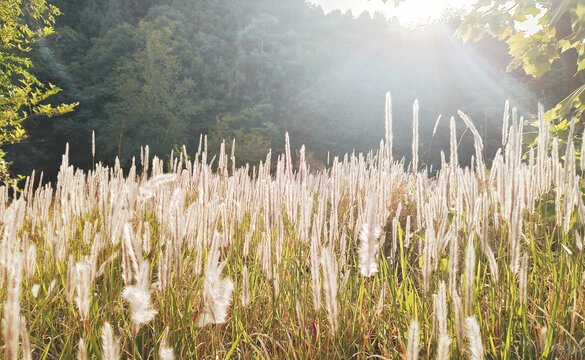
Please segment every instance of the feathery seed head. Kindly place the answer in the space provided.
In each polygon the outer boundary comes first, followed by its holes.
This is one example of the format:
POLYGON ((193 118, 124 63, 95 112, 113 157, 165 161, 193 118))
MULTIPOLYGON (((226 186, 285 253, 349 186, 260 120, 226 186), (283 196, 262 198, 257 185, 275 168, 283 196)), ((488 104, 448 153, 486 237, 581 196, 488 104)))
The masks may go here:
POLYGON ((169 346, 168 341, 169 328, 167 327, 166 327, 163 335, 159 349, 159 355, 161 360, 174 360, 175 357, 174 354, 173 348, 169 346))
POLYGON ((363 276, 368 277, 375 275, 378 271, 378 260, 379 246, 378 239, 381 233, 381 228, 378 222, 378 210, 377 203, 378 199, 376 193, 371 193, 367 200, 367 213, 366 222, 362 225, 362 229, 360 233, 359 262, 359 266, 360 272, 363 276))
POLYGON ((470 316, 465 319, 465 334, 467 338, 468 342, 468 349, 472 360, 484 360, 484 354, 480 331, 479 324, 474 316, 470 316))
POLYGON ((81 260, 75 265, 76 271, 76 294, 75 301, 78 308, 78 313, 83 323, 89 321, 89 315, 91 296, 90 273, 90 267, 89 263, 85 260, 81 260))
POLYGON ((101 332, 102 342, 102 358, 105 360, 120 360, 120 342, 119 338, 114 335, 111 325, 107 321, 103 327, 101 332))
POLYGON ((418 358, 419 350, 419 340, 420 342, 419 326, 417 321, 413 320, 410 325, 408 332, 407 357, 406 355, 407 360, 415 360, 418 358))

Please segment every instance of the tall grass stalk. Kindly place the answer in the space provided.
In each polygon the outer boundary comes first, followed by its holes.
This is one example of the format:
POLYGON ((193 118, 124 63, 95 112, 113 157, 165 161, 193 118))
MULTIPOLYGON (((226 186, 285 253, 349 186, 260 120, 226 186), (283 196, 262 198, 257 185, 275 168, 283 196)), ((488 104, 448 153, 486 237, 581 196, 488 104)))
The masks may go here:
POLYGON ((527 152, 523 143, 524 121, 507 104, 503 118, 502 145, 488 166, 483 157, 484 140, 467 114, 436 126, 450 128, 449 161, 442 156, 443 166, 432 179, 418 169, 418 103, 413 110, 413 158, 410 166, 392 154, 391 98, 386 98, 386 133, 377 148, 368 153, 333 156, 325 169, 314 169, 303 146, 296 157, 287 135, 284 155, 270 151, 262 163, 237 168, 234 161, 239 151, 232 146, 232 153, 210 154, 204 135, 195 155, 172 154, 168 165, 143 147, 139 165, 117 163, 110 168, 98 163, 87 172, 74 168, 65 152, 55 184, 29 177, 21 193, 0 186, 0 300, 3 304, 3 356, 8 359, 30 356, 45 359, 133 359, 276 358, 476 358, 509 358, 519 354, 527 358, 578 358, 585 338, 583 238, 585 208, 582 166, 575 140, 566 147, 550 133, 542 105, 538 109, 537 147, 527 152), (473 165, 467 168, 459 160, 457 152, 461 136, 471 136, 475 147, 473 165), (458 135, 461 124, 470 130, 458 135))
POLYGON ((26 332, 26 329, 21 329, 21 319, 20 314, 21 308, 20 301, 22 285, 22 254, 13 254, 7 266, 6 274, 7 278, 7 296, 4 308, 3 326, 4 342, 4 352, 7 360, 14 360, 18 358, 19 342, 19 337, 22 331, 26 332))

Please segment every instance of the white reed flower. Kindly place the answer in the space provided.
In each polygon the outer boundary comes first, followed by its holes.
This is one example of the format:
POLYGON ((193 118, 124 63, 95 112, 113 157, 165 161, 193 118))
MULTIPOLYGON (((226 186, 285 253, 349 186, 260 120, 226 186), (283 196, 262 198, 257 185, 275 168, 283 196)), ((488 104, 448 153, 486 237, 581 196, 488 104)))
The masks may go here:
POLYGON ((145 201, 149 199, 154 197, 157 189, 161 186, 174 181, 178 178, 176 174, 161 174, 152 178, 145 183, 140 186, 139 191, 139 201, 145 201))
POLYGON ((140 325, 149 323, 158 312, 152 308, 151 300, 149 274, 149 262, 145 260, 142 260, 139 266, 139 272, 136 277, 137 281, 137 284, 132 286, 126 286, 122 293, 122 298, 129 303, 131 311, 131 317, 133 325, 133 332, 136 336, 140 325))
POLYGON ((390 92, 387 91, 385 101, 385 133, 387 152, 390 161, 392 161, 393 134, 392 130, 392 103, 391 96, 390 92))
POLYGON ((428 292, 430 283, 430 278, 432 271, 432 255, 434 251, 435 241, 434 232, 431 228, 427 228, 425 234, 423 253, 423 266, 422 270, 423 286, 423 290, 425 294, 428 292))
POLYGON ((418 99, 415 99, 413 106, 413 128, 412 151, 412 166, 413 164, 412 170, 415 175, 418 171, 418 159, 419 137, 419 117, 418 119, 419 106, 418 99))
POLYGON ((434 137, 436 133, 439 123, 442 117, 442 114, 440 114, 437 119, 433 128, 432 137, 434 137))
POLYGON ((39 292, 40 286, 39 284, 34 284, 31 289, 32 294, 34 298, 37 298, 39 292))
POLYGON ((310 252, 311 260, 311 274, 312 288, 313 302, 314 306, 317 311, 320 309, 321 291, 320 277, 318 261, 319 247, 319 236, 318 231, 314 225, 311 236, 310 252))
POLYGON ((133 322, 138 325, 148 323, 153 319, 157 312, 153 309, 150 300, 150 293, 148 290, 135 286, 128 286, 123 290, 122 295, 123 299, 129 302, 131 309, 131 317, 133 322))
POLYGON ((438 328, 438 334, 439 338, 444 335, 448 336, 447 323, 447 308, 446 287, 445 282, 441 281, 439 286, 439 290, 438 294, 434 297, 434 306, 435 316, 437 320, 438 328))
POLYGON ((484 354, 479 325, 475 317, 471 316, 465 319, 465 332, 468 342, 469 352, 472 360, 484 360, 484 354))
POLYGON ((159 356, 161 360, 173 360, 175 359, 174 352, 173 348, 168 345, 168 339, 169 327, 165 328, 165 329, 161 343, 159 347, 159 356))
POLYGON ((241 300, 242 306, 247 307, 250 303, 250 296, 249 292, 248 275, 248 270, 246 265, 244 265, 242 276, 242 280, 243 282, 241 300))
POLYGON ((24 316, 21 316, 21 324, 20 326, 22 342, 22 360, 32 360, 32 348, 27 330, 26 323, 24 316))
POLYGON ((21 328, 20 311, 20 302, 22 275, 23 260, 21 254, 13 254, 9 259, 7 266, 6 273, 8 282, 7 287, 7 297, 4 309, 3 327, 4 329, 4 352, 7 360, 15 360, 18 358, 19 338, 21 328))
POLYGON ((367 200, 367 213, 366 222, 362 225, 362 229, 360 233, 359 264, 360 273, 366 277, 374 276, 378 271, 378 260, 379 246, 378 239, 381 233, 381 229, 377 219, 377 201, 378 201, 376 193, 371 193, 367 200))
POLYGON ((226 263, 219 263, 219 246, 217 238, 214 238, 208 255, 203 293, 204 305, 202 312, 199 316, 197 322, 197 327, 202 327, 208 324, 215 323, 217 324, 225 322, 227 314, 227 309, 231 302, 231 296, 234 286, 233 282, 227 278, 221 278, 221 273, 226 263))
POLYGON ((451 170, 454 174, 456 168, 458 167, 458 162, 457 143, 458 145, 455 118, 452 116, 450 119, 450 164, 451 170))
POLYGON ((31 244, 27 249, 27 250, 24 255, 25 256, 24 263, 25 261, 24 268, 25 276, 27 280, 29 280, 33 277, 36 270, 36 264, 37 252, 35 244, 31 244))
POLYGON ((471 237, 467 246, 465 257, 465 268, 466 272, 465 289, 466 294, 465 303, 465 309, 467 314, 471 314, 471 310, 474 292, 475 256, 475 250, 473 244, 473 240, 471 237))
POLYGON ((332 252, 331 248, 327 247, 322 250, 321 258, 321 262, 323 269, 324 285, 327 303, 327 308, 332 329, 332 333, 335 334, 339 328, 338 321, 337 293, 338 287, 337 282, 338 268, 337 263, 332 252))
POLYGON ((519 270, 520 256, 520 239, 522 235, 522 228, 523 224, 522 219, 522 208, 520 204, 519 204, 514 207, 512 214, 512 220, 510 225, 509 238, 511 258, 510 263, 510 269, 513 273, 517 274, 519 270))
POLYGON ((133 239, 134 235, 130 223, 125 223, 123 231, 122 254, 122 266, 123 270, 122 274, 123 280, 125 285, 131 285, 133 278, 133 274, 138 271, 139 254, 135 248, 135 244, 133 239))
POLYGON ((83 339, 81 338, 80 337, 77 348, 77 357, 76 355, 77 360, 86 360, 88 359, 86 345, 83 339))
POLYGON ((52 291, 55 287, 56 283, 56 279, 52 279, 51 283, 50 283, 46 293, 46 297, 47 299, 52 292, 52 291))
POLYGON ((458 109, 458 114, 460 117, 470 130, 474 138, 474 146, 477 164, 476 168, 479 174, 481 180, 485 180, 485 167, 483 157, 483 143, 482 138, 479 132, 474 125, 470 117, 458 109))
POLYGON ((75 301, 78 308, 78 312, 81 319, 83 323, 89 322, 89 316, 91 295, 90 274, 90 266, 86 260, 81 260, 75 265, 76 271, 76 294, 75 301))
POLYGON ((486 242, 483 246, 483 251, 486 256, 492 277, 493 277, 494 283, 498 284, 498 269, 497 264, 494 253, 489 245, 486 240, 486 242))
POLYGON ((407 360, 415 360, 418 358, 419 348, 419 343, 420 339, 419 328, 418 322, 413 320, 410 325, 408 332, 407 357, 406 355, 407 360))
POLYGON ((437 352, 437 360, 446 360, 450 359, 450 347, 452 340, 449 336, 450 335, 440 335, 439 338, 437 352))
POLYGON ((103 327, 101 332, 102 342, 102 355, 103 360, 120 360, 120 342, 119 338, 114 335, 111 325, 107 321, 103 327))
POLYGON ((451 297, 453 305, 453 310, 455 319, 455 326, 458 344, 458 346, 462 346, 463 342, 464 318, 463 313, 461 307, 461 298, 456 291, 453 293, 451 293, 451 297))
POLYGON ((275 264, 272 268, 272 278, 271 280, 274 292, 274 296, 277 297, 279 296, 280 288, 279 273, 278 275, 277 267, 275 264))
MULTIPOLYGON (((579 232, 577 231, 575 234, 575 236, 576 246, 579 251, 582 251, 583 249, 583 241, 581 236, 579 232)), ((585 148, 585 146, 582 147, 585 148)))
POLYGON ((506 144, 508 135, 509 121, 509 102, 507 99, 505 102, 505 106, 503 118, 502 129, 502 146, 503 148, 506 144))
POLYGON ((541 327, 539 333, 538 345, 539 345, 541 351, 545 351, 544 350, 546 346, 547 338, 548 328, 545 324, 545 326, 541 327))
POLYGON ((449 263, 449 291, 452 296, 457 292, 457 275, 458 269, 457 271, 458 257, 458 239, 456 235, 450 239, 449 263))

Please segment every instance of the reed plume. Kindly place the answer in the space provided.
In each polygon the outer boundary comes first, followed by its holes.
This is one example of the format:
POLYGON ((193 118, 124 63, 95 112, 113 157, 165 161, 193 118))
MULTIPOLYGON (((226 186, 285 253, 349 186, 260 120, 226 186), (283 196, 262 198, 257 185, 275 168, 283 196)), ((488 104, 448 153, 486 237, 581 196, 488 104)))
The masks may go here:
POLYGON ((32 353, 33 355, 33 351, 32 347, 27 330, 26 321, 24 317, 25 316, 21 316, 20 328, 21 332, 22 344, 22 360, 32 360, 33 358, 32 353))
POLYGON ((90 273, 90 266, 86 260, 81 260, 75 265, 76 271, 76 293, 75 302, 78 308, 78 312, 81 320, 86 326, 89 326, 89 316, 91 296, 90 273))
POLYGON ((471 314, 471 310, 474 292, 475 266, 475 250, 473 244, 473 234, 468 243, 465 256, 465 309, 467 314, 471 314))
POLYGON ((338 289, 337 281, 338 271, 338 266, 331 248, 327 247, 322 250, 321 255, 321 262, 323 270, 324 285, 327 303, 327 308, 332 329, 332 333, 336 334, 339 328, 338 321, 337 289, 338 289))
POLYGON ((87 350, 86 345, 83 339, 81 337, 78 343, 76 357, 77 360, 88 360, 87 350))
POLYGON ((102 328, 101 334, 102 342, 102 360, 120 360, 120 342, 119 338, 114 335, 111 325, 107 321, 102 328))
POLYGON ((4 351, 7 360, 15 360, 18 358, 19 336, 21 332, 20 305, 20 299, 21 293, 23 260, 21 254, 13 254, 10 258, 6 271, 7 281, 7 296, 4 308, 3 326, 4 334, 4 351))
POLYGON ((319 245, 319 232, 314 225, 311 235, 310 253, 311 261, 311 275, 312 287, 313 303, 316 310, 320 310, 321 293, 321 289, 319 267, 318 263, 319 245))
POLYGON ((250 303, 249 285, 248 280, 248 270, 246 265, 245 264, 243 269, 242 276, 242 282, 243 280, 242 289, 241 302, 244 307, 248 306, 250 303))
POLYGON ((456 334, 459 348, 463 346, 464 330, 464 317, 463 312, 461 308, 461 298, 456 291, 450 294, 453 306, 453 310, 455 326, 456 334))
POLYGON ((417 174, 418 171, 418 159, 419 137, 419 108, 418 99, 414 101, 413 108, 413 129, 412 152, 412 171, 417 174))
POLYGON ((226 262, 219 263, 220 250, 218 237, 215 235, 212 241, 211 248, 208 254, 203 292, 204 306, 202 311, 199 315, 196 323, 198 327, 202 327, 208 324, 217 324, 225 322, 227 314, 227 309, 231 302, 231 296, 234 286, 233 282, 229 279, 220 277, 226 262))
POLYGON ((393 134, 392 123, 392 101, 390 92, 387 92, 385 99, 385 135, 386 143, 385 141, 386 147, 387 155, 392 163, 393 134))
POLYGON ((484 354, 479 325, 475 317, 472 316, 465 319, 465 332, 468 342, 468 348, 471 360, 484 360, 484 354))
POLYGON ((367 200, 367 215, 365 223, 362 225, 362 229, 360 233, 359 264, 360 273, 366 277, 374 276, 378 271, 378 260, 379 246, 378 239, 381 233, 381 229, 377 219, 377 193, 371 193, 367 200))
POLYGON ((439 287, 439 291, 434 298, 434 309, 436 320, 437 318, 438 331, 437 335, 439 336, 448 335, 447 324, 447 303, 446 286, 444 281, 441 281, 439 287))
POLYGON ((166 326, 159 348, 159 356, 161 360, 174 360, 175 358, 173 348, 169 346, 168 341, 169 332, 169 328, 167 327, 166 326))
POLYGON ((451 160, 451 170, 454 172, 457 168, 459 165, 459 161, 457 151, 457 125, 455 125, 455 117, 451 115, 451 120, 449 123, 450 134, 449 143, 451 146, 451 150, 450 154, 451 160))
POLYGON ((139 265, 139 271, 136 275, 136 285, 126 286, 122 292, 122 298, 129 303, 131 312, 132 328, 133 335, 136 336, 141 325, 149 323, 157 313, 157 311, 153 309, 151 301, 149 272, 150 266, 149 262, 143 259, 139 265))
POLYGON ((452 340, 449 335, 441 335, 439 338, 437 350, 437 360, 446 360, 450 359, 450 347, 452 340))
POLYGON ((420 338, 419 329, 419 325, 417 321, 413 320, 410 325, 408 332, 407 353, 406 360, 417 360, 419 353, 419 344, 420 338))

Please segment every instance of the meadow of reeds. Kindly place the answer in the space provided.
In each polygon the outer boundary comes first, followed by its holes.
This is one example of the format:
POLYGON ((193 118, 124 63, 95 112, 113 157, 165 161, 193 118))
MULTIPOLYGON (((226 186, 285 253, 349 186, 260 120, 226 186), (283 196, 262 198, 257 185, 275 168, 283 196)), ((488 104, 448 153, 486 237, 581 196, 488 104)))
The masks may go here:
POLYGON ((42 185, 32 175, 14 198, 7 187, 0 190, 1 245, 2 359, 220 359, 227 358, 316 359, 585 358, 585 283, 582 247, 585 213, 580 172, 585 158, 576 154, 571 132, 565 152, 559 153, 559 141, 551 136, 540 108, 538 146, 528 150, 522 146, 523 123, 506 106, 501 148, 488 169, 484 160, 482 138, 464 113, 451 121, 450 155, 434 179, 418 166, 418 122, 415 105, 413 159, 409 167, 392 156, 392 123, 388 98, 385 136, 376 152, 335 158, 326 169, 312 172, 300 149, 300 158, 293 163, 288 138, 285 155, 270 154, 257 168, 234 168, 234 153, 211 160, 203 145, 191 159, 184 152, 165 165, 156 157, 150 161, 147 147, 141 155, 141 165, 124 174, 119 165, 109 169, 98 164, 91 172, 74 169, 65 153, 56 184, 42 185), (475 140, 475 155, 470 168, 458 165, 456 127, 468 127, 475 140))

